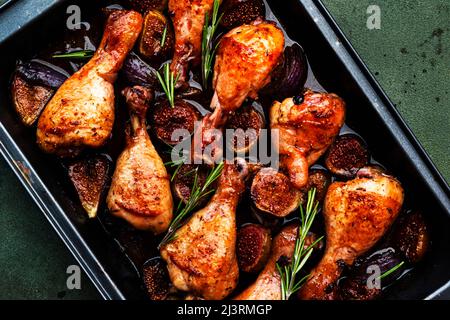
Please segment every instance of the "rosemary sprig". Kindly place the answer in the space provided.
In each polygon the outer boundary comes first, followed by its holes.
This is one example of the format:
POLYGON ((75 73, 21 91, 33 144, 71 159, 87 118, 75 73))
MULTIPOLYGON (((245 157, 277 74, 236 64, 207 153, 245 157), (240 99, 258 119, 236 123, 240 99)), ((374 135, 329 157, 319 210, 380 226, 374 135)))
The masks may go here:
POLYGON ((52 58, 56 58, 73 59, 85 59, 90 58, 94 55, 94 51, 92 50, 82 50, 78 51, 74 51, 69 53, 60 54, 56 54, 52 56, 52 58))
MULTIPOLYGON (((173 182, 182 166, 183 166, 188 159, 188 156, 182 152, 182 150, 181 149, 178 155, 179 158, 176 160, 172 160, 165 163, 163 164, 167 167, 175 168, 170 181, 173 182)), ((167 151, 163 151, 173 156, 173 152, 174 146, 170 145, 164 141, 162 142, 171 150, 167 151)))
POLYGON ((298 230, 298 234, 295 245, 294 252, 291 262, 286 265, 280 265, 278 261, 276 266, 281 278, 281 288, 282 300, 287 300, 293 294, 299 290, 304 283, 309 278, 308 274, 297 281, 297 276, 305 265, 312 253, 316 244, 324 237, 320 237, 306 248, 305 247, 306 238, 318 212, 318 202, 315 202, 316 189, 314 188, 308 191, 308 197, 305 211, 301 205, 300 208, 300 212, 301 224, 298 230))
POLYGON ((184 206, 181 200, 176 211, 176 215, 171 223, 165 236, 159 245, 159 248, 172 241, 176 238, 175 232, 181 227, 185 217, 195 209, 200 201, 216 190, 212 189, 208 190, 211 185, 216 181, 221 174, 224 164, 220 163, 212 169, 209 173, 203 186, 200 186, 198 182, 198 172, 195 173, 194 181, 190 196, 188 202, 184 206))
POLYGON ((223 15, 218 16, 220 1, 218 0, 214 0, 212 16, 211 20, 207 11, 205 17, 205 21, 203 29, 202 48, 202 80, 204 89, 207 89, 208 83, 209 78, 212 72, 212 65, 214 58, 216 52, 219 44, 213 45, 214 35, 221 20, 223 15))
POLYGON ((161 48, 164 47, 166 41, 167 35, 167 25, 166 25, 163 32, 160 44, 161 48))
POLYGON ((175 93, 175 85, 178 81, 180 75, 174 76, 174 73, 171 71, 168 63, 166 63, 163 67, 163 75, 162 77, 158 70, 156 73, 157 77, 163 89, 172 108, 174 107, 175 93))
POLYGON ((379 276, 379 278, 380 280, 390 275, 399 269, 403 266, 405 262, 403 261, 401 262, 395 266, 385 272, 379 276))
POLYGON ((171 177, 170 181, 173 182, 173 181, 176 177, 179 171, 183 165, 184 163, 184 159, 181 159, 177 161, 170 161, 163 164, 166 166, 170 166, 168 167, 174 168, 175 166, 175 169, 171 177))

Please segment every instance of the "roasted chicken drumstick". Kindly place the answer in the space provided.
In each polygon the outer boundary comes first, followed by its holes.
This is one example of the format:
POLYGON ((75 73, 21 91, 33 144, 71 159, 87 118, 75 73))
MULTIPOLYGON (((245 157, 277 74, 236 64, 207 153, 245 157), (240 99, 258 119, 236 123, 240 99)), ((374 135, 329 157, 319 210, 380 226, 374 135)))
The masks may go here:
POLYGON ((335 94, 321 93, 315 93, 309 90, 304 93, 302 97, 288 98, 281 103, 276 101, 271 108, 270 113, 270 121, 272 129, 278 129, 279 139, 273 139, 277 146, 280 155, 281 164, 287 168, 289 175, 291 181, 295 187, 300 188, 304 187, 308 180, 308 170, 328 148, 338 134, 344 123, 345 117, 345 102, 335 94))
POLYGON ((215 194, 206 207, 195 213, 187 223, 176 232, 174 240, 161 248, 161 256, 167 262, 169 274, 174 286, 180 290, 190 292, 196 296, 206 299, 217 300, 227 297, 237 285, 239 273, 235 249, 236 241, 236 220, 235 213, 238 201, 245 188, 243 179, 248 172, 245 164, 232 164, 226 163, 218 183, 218 188, 215 194))
POLYGON ((213 8, 214 0, 169 0, 169 12, 172 18, 175 32, 175 50, 173 59, 171 65, 171 70, 175 75, 179 76, 178 86, 185 84, 188 76, 189 65, 198 65, 201 60, 201 49, 202 35, 206 13, 210 18, 213 8))
POLYGON ((113 84, 125 58, 133 46, 142 28, 142 18, 140 14, 134 11, 116 10, 111 13, 107 21, 102 40, 93 58, 77 72, 64 82, 45 108, 38 122, 37 137, 38 145, 46 152, 56 154, 60 156, 75 156, 86 147, 93 148, 101 147, 110 137, 114 121, 114 91, 113 84))
POLYGON ((126 88, 123 92, 130 110, 131 120, 131 129, 128 133, 128 139, 126 148, 118 158, 107 200, 108 207, 111 213, 126 220, 138 229, 152 231, 155 235, 166 231, 172 219, 173 209, 173 203, 170 186, 170 179, 163 163, 152 143, 147 133, 145 117, 149 102, 152 98, 152 92, 147 88, 136 86, 131 88, 126 88))
POLYGON ((213 113, 206 115, 202 121, 201 131, 196 133, 197 137, 196 141, 202 142, 201 150, 214 141, 215 137, 209 129, 221 129, 230 114, 241 106, 245 99, 249 97, 256 99, 258 91, 270 81, 270 74, 278 62, 284 50, 284 34, 274 23, 258 20, 249 25, 243 25, 232 30, 222 38, 218 49, 214 72, 213 85, 215 91, 211 103, 213 113))
POLYGON ((301 299, 332 299, 331 288, 338 279, 344 265, 352 265, 357 257, 363 254, 376 244, 395 220, 401 209, 404 197, 402 187, 396 179, 383 173, 377 169, 368 167, 360 170, 355 179, 347 182, 335 182, 329 187, 324 204, 324 213, 327 239, 326 248, 323 258, 311 273, 310 277, 299 293, 301 299))

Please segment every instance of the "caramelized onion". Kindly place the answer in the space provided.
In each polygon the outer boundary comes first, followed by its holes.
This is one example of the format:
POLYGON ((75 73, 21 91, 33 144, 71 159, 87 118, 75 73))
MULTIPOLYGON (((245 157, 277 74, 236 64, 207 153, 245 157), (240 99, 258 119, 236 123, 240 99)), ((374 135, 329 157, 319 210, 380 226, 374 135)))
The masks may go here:
POLYGON ((43 86, 55 89, 59 88, 62 84, 69 76, 65 71, 40 60, 33 60, 23 63, 19 63, 16 70, 16 74, 20 76, 30 84, 32 85, 43 86))
POLYGON ((286 48, 282 60, 272 73, 271 77, 271 81, 261 92, 265 95, 272 97, 273 99, 281 101, 288 97, 297 95, 302 92, 307 78, 308 68, 307 60, 303 50, 297 43, 291 46, 286 48))
POLYGON ((156 70, 143 61, 138 55, 132 52, 127 57, 121 70, 121 74, 127 83, 127 86, 132 86, 137 85, 149 87, 155 87, 158 82, 156 75, 156 70))

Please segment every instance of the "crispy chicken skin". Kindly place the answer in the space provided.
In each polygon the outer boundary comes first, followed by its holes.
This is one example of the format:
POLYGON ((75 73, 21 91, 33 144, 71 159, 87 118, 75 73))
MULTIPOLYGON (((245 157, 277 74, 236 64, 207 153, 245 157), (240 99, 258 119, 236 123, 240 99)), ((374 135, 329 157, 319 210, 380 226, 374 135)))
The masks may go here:
POLYGON ((220 107, 224 112, 231 112, 239 108, 247 97, 256 99, 258 95, 258 91, 270 81, 270 73, 279 61, 284 49, 284 36, 281 30, 277 27, 275 23, 258 20, 248 25, 243 25, 232 30, 222 38, 218 49, 214 72, 213 85, 215 89, 215 96, 212 101, 211 108, 215 109, 220 107))
POLYGON ((283 256, 291 258, 293 254, 298 230, 298 225, 289 225, 282 230, 274 239, 272 245, 272 249, 270 257, 265 267, 261 272, 255 282, 237 296, 236 295, 235 300, 281 300, 281 278, 276 266, 277 261, 283 256))
POLYGON ((277 64, 284 50, 284 34, 274 23, 257 20, 251 24, 243 25, 232 30, 221 39, 216 58, 213 82, 215 92, 211 102, 212 113, 205 116, 202 121, 201 132, 196 133, 202 137, 196 140, 202 142, 202 148, 212 143, 216 137, 207 130, 214 129, 221 129, 230 114, 240 107, 247 97, 256 99, 258 91, 269 82, 271 72, 277 64))
POLYGON ((169 0, 169 11, 174 26, 175 34, 175 50, 173 59, 171 65, 171 70, 174 74, 179 75, 178 85, 183 84, 187 81, 189 65, 198 65, 201 60, 201 44, 206 12, 210 18, 211 16, 214 0, 169 0))
POLYGON ((189 292, 204 299, 217 300, 227 297, 237 285, 239 273, 235 249, 236 243, 236 220, 235 213, 238 201, 245 188, 243 180, 247 173, 246 165, 238 165, 226 163, 220 178, 217 191, 206 207, 195 213, 189 221, 177 231, 175 240, 162 247, 161 256, 167 262, 169 274, 174 286, 180 290, 189 292))
POLYGON ((296 105, 293 98, 286 99, 281 103, 276 101, 271 108, 270 113, 270 121, 272 129, 278 129, 279 139, 273 139, 279 151, 282 166, 286 167, 291 181, 295 187, 300 188, 304 187, 308 180, 308 170, 328 148, 338 134, 344 123, 345 117, 345 102, 335 94, 321 93, 317 93, 307 90, 304 94, 302 103, 296 105))
POLYGON ((173 211, 173 201, 170 188, 170 179, 163 163, 152 143, 147 132, 145 116, 152 94, 148 88, 136 86, 131 88, 126 88, 123 92, 130 110, 132 128, 128 134, 127 146, 118 159, 107 199, 107 204, 111 213, 126 220, 138 229, 152 231, 155 235, 166 231, 172 219, 173 211))
POLYGON ((133 46, 142 28, 142 17, 139 13, 132 11, 117 10, 112 12, 107 21, 101 43, 93 58, 77 72, 64 82, 45 108, 38 122, 37 137, 38 144, 43 151, 61 156, 75 156, 86 147, 95 148, 102 146, 110 137, 114 121, 114 93, 113 84, 125 58, 133 46))
POLYGON ((367 167, 360 170, 355 179, 347 182, 334 182, 329 188, 325 200, 323 213, 325 218, 325 224, 327 239, 326 250, 320 263, 314 268, 308 281, 300 291, 299 297, 303 299, 332 299, 331 287, 338 279, 344 265, 352 265, 357 257, 368 251, 385 233, 394 221, 399 213, 403 203, 404 196, 402 187, 396 179, 383 173, 378 169, 367 167))

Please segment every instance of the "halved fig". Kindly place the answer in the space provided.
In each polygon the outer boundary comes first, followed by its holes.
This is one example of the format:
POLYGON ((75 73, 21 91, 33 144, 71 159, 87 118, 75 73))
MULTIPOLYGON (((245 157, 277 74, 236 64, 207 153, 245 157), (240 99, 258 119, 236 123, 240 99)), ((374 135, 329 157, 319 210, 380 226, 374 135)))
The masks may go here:
POLYGON ((369 153, 365 142, 358 136, 354 134, 346 134, 338 137, 331 146, 327 153, 325 160, 325 166, 334 174, 346 178, 354 178, 359 169, 367 165, 369 161, 369 153))
POLYGON ((174 35, 171 24, 170 24, 165 16, 160 12, 156 10, 151 10, 145 15, 143 28, 139 42, 139 52, 145 59, 151 62, 160 62, 166 59, 171 55, 174 43, 174 35))
POLYGON ((221 26, 227 29, 232 29, 236 27, 240 26, 244 24, 248 24, 255 20, 259 18, 264 18, 266 10, 265 5, 263 0, 228 0, 223 2, 222 8, 223 16, 220 23, 221 26))
POLYGON ((22 122, 27 126, 32 126, 36 121, 44 108, 54 93, 55 90, 41 86, 32 86, 16 74, 13 78, 11 87, 12 91, 12 97, 14 106, 22 122))
POLYGON ((11 90, 12 98, 14 106, 21 120, 26 126, 30 126, 34 124, 42 111, 53 95, 58 87, 67 79, 68 75, 39 60, 33 60, 26 63, 19 63, 12 79, 11 90))
POLYGON ((331 182, 331 175, 326 170, 322 169, 311 169, 309 172, 308 181, 306 186, 300 190, 302 193, 301 203, 305 202, 307 198, 307 194, 310 189, 315 188, 316 190, 315 201, 322 202, 325 197, 326 193, 331 182))
POLYGON ((253 104, 239 108, 227 123, 226 128, 234 130, 233 140, 229 142, 232 146, 232 149, 236 152, 248 152, 257 142, 261 133, 261 131, 265 126, 264 120, 262 114, 257 110, 253 104))
POLYGON ((262 168, 256 175, 253 180, 250 191, 253 202, 256 208, 261 211, 279 217, 284 217, 295 210, 299 205, 301 197, 301 192, 292 186, 288 177, 282 173, 272 168, 262 168))
MULTIPOLYGON (((194 186, 194 182, 197 176, 197 185, 202 186, 205 184, 208 173, 208 168, 204 166, 185 164, 180 167, 176 173, 172 183, 172 187, 175 197, 184 203, 188 202, 194 186)), ((208 201, 208 197, 203 197, 198 204, 199 208, 208 201)))
POLYGON ((156 106, 154 111, 151 116, 151 126, 157 138, 169 145, 175 145, 183 140, 185 137, 180 136, 176 137, 171 137, 175 130, 180 129, 186 130, 191 134, 193 133, 195 122, 200 120, 200 114, 196 108, 191 104, 185 101, 186 100, 176 99, 173 109, 167 101, 160 101, 156 106))
POLYGON ((68 166, 68 172, 70 179, 74 186, 77 192, 82 205, 90 218, 96 217, 99 205, 106 185, 109 179, 111 164, 111 159, 107 156, 101 154, 75 161, 68 166))
POLYGON ((430 239, 429 230, 425 219, 420 211, 412 211, 401 216, 395 226, 393 232, 392 241, 392 245, 399 249, 408 260, 411 263, 416 263, 422 260, 430 245, 430 239))
POLYGON ((158 300, 156 301, 164 300, 167 298, 170 292, 170 281, 166 266, 164 262, 161 258, 154 258, 149 260, 144 264, 143 269, 143 278, 147 291, 148 295, 151 300, 158 300))
POLYGON ((130 8, 134 10, 139 12, 144 15, 145 14, 149 11, 152 10, 164 11, 167 8, 168 0, 126 0, 126 2, 130 8))
POLYGON ((257 224, 247 224, 238 231, 237 237, 236 252, 240 270, 250 273, 259 272, 265 265, 269 257, 272 239, 269 230, 262 226, 257 224))

